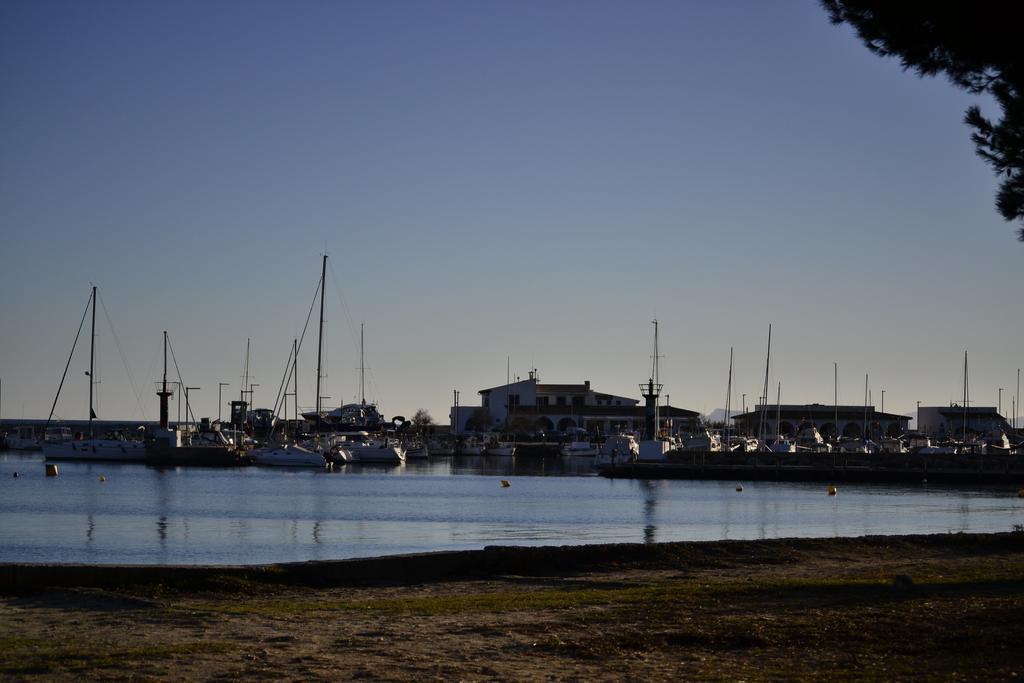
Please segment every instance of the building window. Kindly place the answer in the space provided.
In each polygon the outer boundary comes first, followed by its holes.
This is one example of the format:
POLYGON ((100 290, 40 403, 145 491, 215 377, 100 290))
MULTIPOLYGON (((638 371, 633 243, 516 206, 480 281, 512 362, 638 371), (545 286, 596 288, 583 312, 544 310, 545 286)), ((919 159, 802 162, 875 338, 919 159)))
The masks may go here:
POLYGON ((572 405, 576 407, 582 407, 584 404, 584 396, 572 396, 572 405))
POLYGON ((566 404, 566 397, 564 396, 560 396, 556 397, 556 404, 559 406, 565 406, 566 404))
POLYGON ((537 398, 537 405, 540 406, 545 406, 549 405, 549 397, 546 396, 542 396, 537 398))
POLYGON ((520 406, 520 394, 508 394, 508 405, 510 408, 520 406))
POLYGON ((615 405, 621 405, 621 401, 620 400, 616 400, 615 403, 615 405))
POLYGON ((489 394, 485 395, 484 394, 482 406, 486 408, 490 406, 489 405, 490 395, 489 394))

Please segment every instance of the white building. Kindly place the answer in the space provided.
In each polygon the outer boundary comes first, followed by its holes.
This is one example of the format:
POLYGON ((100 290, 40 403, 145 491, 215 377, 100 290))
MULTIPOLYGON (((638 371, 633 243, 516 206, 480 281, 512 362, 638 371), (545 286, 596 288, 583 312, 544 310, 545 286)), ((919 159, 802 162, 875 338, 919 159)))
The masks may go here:
MULTIPOLYGON (((497 427, 517 431, 565 432, 578 428, 594 433, 612 434, 622 430, 639 431, 644 427, 645 409, 638 399, 595 391, 588 380, 580 384, 543 384, 538 381, 534 371, 528 379, 478 391, 481 403, 477 406, 459 406, 457 413, 454 406, 451 411, 452 423, 455 432, 484 431, 497 427)), ((661 428, 673 432, 692 429, 699 418, 698 412, 662 405, 659 409, 661 428)))

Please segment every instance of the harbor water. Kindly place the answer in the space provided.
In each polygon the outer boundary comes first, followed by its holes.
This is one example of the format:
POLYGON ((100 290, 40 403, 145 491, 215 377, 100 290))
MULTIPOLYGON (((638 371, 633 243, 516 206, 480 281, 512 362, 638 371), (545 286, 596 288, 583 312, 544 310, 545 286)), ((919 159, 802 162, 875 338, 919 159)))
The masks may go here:
POLYGON ((821 483, 610 480, 593 475, 589 458, 520 459, 475 457, 439 458, 392 467, 346 466, 334 472, 250 467, 237 469, 157 468, 134 464, 60 462, 57 477, 46 477, 43 459, 37 454, 0 453, 0 562, 155 564, 247 564, 335 559, 485 547, 489 545, 557 545, 900 534, 1010 531, 1024 524, 1024 500, 1007 488, 944 488, 920 485, 843 485, 833 497, 821 483))

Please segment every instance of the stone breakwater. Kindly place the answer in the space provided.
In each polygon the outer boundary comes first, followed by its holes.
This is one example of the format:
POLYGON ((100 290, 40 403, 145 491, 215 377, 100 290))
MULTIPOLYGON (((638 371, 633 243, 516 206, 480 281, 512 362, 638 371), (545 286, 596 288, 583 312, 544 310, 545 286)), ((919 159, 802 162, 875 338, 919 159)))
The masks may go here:
POLYGON ((937 454, 921 455, 909 453, 894 454, 832 453, 749 453, 672 451, 663 462, 620 463, 599 468, 600 474, 610 477, 652 479, 694 479, 843 482, 884 482, 962 484, 991 484, 1024 487, 1024 458, 1014 455, 937 454))

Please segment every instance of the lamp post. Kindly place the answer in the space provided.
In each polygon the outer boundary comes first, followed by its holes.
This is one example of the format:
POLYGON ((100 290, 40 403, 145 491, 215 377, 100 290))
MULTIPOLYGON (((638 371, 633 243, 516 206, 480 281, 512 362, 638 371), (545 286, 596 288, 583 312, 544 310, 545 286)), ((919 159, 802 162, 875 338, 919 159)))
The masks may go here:
POLYGON ((186 424, 190 424, 190 413, 191 413, 189 401, 189 392, 202 389, 199 387, 187 387, 187 385, 184 389, 185 393, 186 407, 186 424))
POLYGON ((997 412, 1001 418, 1002 415, 1001 406, 1001 397, 1003 389, 1004 388, 1000 387, 998 389, 998 405, 997 412))
POLYGON ((218 422, 222 421, 221 420, 222 408, 222 389, 226 386, 230 386, 229 383, 220 382, 218 385, 218 422))
POLYGON ((916 427, 917 431, 922 432, 922 428, 920 420, 920 408, 921 400, 916 401, 917 408, 917 412, 916 427))
POLYGON ((881 392, 881 405, 880 412, 884 414, 884 399, 885 391, 887 390, 882 389, 881 392))

